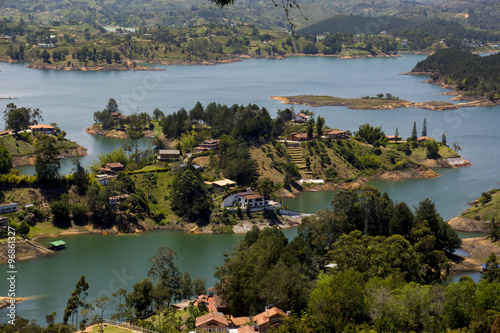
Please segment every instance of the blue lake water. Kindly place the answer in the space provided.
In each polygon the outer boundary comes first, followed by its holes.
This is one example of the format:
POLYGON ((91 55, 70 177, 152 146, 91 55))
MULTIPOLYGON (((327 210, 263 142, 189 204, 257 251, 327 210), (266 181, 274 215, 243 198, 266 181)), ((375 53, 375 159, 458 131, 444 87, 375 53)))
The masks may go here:
MULTIPOLYGON (((0 100, 0 110, 12 101, 18 106, 41 108, 45 123, 56 122, 69 138, 89 149, 89 156, 82 161, 87 165, 100 154, 121 146, 123 141, 88 135, 84 129, 92 125, 94 111, 103 109, 110 97, 114 97, 123 113, 144 112, 152 113, 157 106, 167 114, 183 108, 190 110, 198 100, 204 105, 213 102, 232 105, 254 103, 267 108, 271 114, 286 107, 270 97, 303 94, 330 95, 342 97, 357 97, 387 93, 412 101, 450 100, 450 96, 436 95, 447 90, 439 87, 421 82, 427 78, 397 74, 409 71, 419 61, 426 58, 421 55, 405 55, 401 57, 341 60, 334 58, 310 57, 293 57, 285 60, 251 59, 230 64, 211 66, 156 66, 167 70, 163 72, 69 72, 26 69, 24 64, 12 64, 0 63, 0 97, 17 96, 17 100, 0 100)), ((19 304, 18 315, 44 322, 44 315, 56 310, 60 320, 67 300, 81 274, 85 274, 90 285, 90 296, 94 297, 116 287, 128 288, 145 276, 149 265, 148 260, 160 246, 169 246, 178 252, 178 265, 195 276, 206 278, 209 286, 215 282, 213 275, 216 265, 223 263, 223 253, 230 253, 242 235, 191 235, 167 231, 136 235, 114 236, 95 236, 81 235, 64 237, 69 248, 50 257, 18 263, 18 295, 37 298, 19 304)), ((498 186, 500 158, 497 147, 499 140, 500 106, 443 111, 434 111, 411 108, 391 110, 350 110, 344 107, 319 107, 311 110, 324 117, 328 126, 353 131, 366 122, 380 127, 391 135, 397 126, 402 137, 409 136, 415 120, 420 133, 423 119, 427 119, 428 135, 440 139, 445 132, 449 143, 456 141, 463 149, 461 154, 474 165, 468 168, 437 170, 441 177, 430 179, 415 179, 392 182, 370 182, 390 195, 394 201, 406 201, 411 208, 427 197, 434 201, 438 210, 445 219, 456 216, 484 191, 498 186)), ((285 201, 291 208, 310 213, 328 207, 334 192, 308 192, 300 195, 299 199, 285 201)), ((64 159, 62 172, 70 172, 71 159, 64 159)), ((6 293, 7 283, 4 278, 0 283, 0 295, 6 293)), ((287 235, 293 237, 297 230, 286 230, 287 235)), ((22 172, 31 173, 33 168, 25 167, 22 172)), ((5 321, 4 311, 0 311, 0 321, 5 321)), ((150 143, 146 138, 141 144, 145 147, 150 143)), ((307 107, 295 106, 296 111, 307 107)))

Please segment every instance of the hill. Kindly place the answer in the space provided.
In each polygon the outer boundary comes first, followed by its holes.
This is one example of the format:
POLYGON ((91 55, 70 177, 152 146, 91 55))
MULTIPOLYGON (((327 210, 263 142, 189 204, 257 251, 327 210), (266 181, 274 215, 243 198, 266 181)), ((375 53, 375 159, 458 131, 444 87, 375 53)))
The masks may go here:
POLYGON ((455 85, 457 90, 464 95, 483 96, 493 101, 500 100, 500 53, 495 54, 483 57, 464 51, 456 49, 442 49, 417 64, 412 70, 412 72, 425 72, 432 73, 432 83, 440 82, 447 84, 455 85))

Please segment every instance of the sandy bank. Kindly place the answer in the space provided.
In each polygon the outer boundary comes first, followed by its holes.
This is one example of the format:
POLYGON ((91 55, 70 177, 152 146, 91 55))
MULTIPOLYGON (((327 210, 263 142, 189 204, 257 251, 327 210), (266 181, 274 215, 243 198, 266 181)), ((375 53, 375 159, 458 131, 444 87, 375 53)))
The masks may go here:
POLYGON ((477 220, 472 219, 460 216, 450 219, 448 222, 452 228, 457 231, 467 232, 488 233, 489 231, 489 221, 477 220))
POLYGON ((0 296, 0 309, 6 308, 8 306, 12 303, 12 300, 14 300, 16 304, 26 299, 27 298, 13 298, 0 296))
MULTIPOLYGON (((16 261, 30 259, 49 255, 54 254, 54 251, 50 250, 45 246, 33 240, 26 240, 17 238, 16 241, 16 261)), ((9 248, 8 243, 4 241, 5 242, 0 243, 0 264, 8 262, 7 251, 9 248)))

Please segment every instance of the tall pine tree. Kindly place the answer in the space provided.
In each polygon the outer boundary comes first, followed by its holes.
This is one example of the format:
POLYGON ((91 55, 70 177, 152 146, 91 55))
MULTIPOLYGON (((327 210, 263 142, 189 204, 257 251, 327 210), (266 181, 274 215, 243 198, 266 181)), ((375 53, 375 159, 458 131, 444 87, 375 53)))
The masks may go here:
POLYGON ((412 132, 411 139, 413 141, 417 141, 418 138, 417 133, 416 122, 414 121, 412 132))
POLYGON ((422 134, 423 138, 425 136, 427 136, 427 129, 426 118, 424 118, 423 125, 422 134))

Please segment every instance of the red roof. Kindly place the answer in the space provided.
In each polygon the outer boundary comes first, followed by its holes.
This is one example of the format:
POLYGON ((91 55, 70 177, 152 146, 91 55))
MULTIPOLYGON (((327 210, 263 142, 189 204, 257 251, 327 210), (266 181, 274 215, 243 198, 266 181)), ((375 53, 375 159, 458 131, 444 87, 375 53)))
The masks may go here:
POLYGON ((258 327, 269 322, 271 318, 276 316, 285 317, 286 313, 280 309, 276 307, 274 307, 270 309, 253 317, 253 321, 257 323, 258 327))
POLYGON ((196 321, 195 326, 197 327, 210 324, 212 322, 213 324, 209 326, 215 325, 220 326, 228 326, 228 321, 225 317, 220 315, 213 312, 209 313, 197 318, 196 321))

